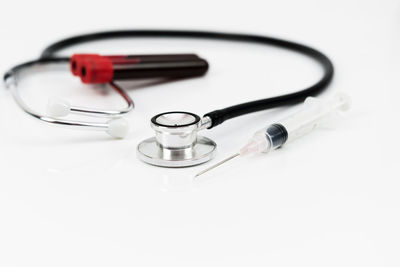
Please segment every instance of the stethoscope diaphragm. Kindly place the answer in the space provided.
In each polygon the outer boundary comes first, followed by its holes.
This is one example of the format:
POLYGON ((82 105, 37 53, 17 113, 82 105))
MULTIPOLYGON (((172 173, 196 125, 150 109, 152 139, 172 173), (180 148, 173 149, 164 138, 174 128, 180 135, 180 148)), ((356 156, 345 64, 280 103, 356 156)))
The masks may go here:
POLYGON ((216 143, 210 139, 203 136, 197 135, 198 131, 206 128, 211 125, 207 116, 202 119, 197 115, 192 113, 179 111, 161 113, 155 116, 151 120, 151 126, 155 133, 155 137, 150 138, 143 141, 137 146, 137 155, 143 161, 152 165, 167 167, 185 167, 197 165, 208 161, 214 157, 216 149, 216 143))

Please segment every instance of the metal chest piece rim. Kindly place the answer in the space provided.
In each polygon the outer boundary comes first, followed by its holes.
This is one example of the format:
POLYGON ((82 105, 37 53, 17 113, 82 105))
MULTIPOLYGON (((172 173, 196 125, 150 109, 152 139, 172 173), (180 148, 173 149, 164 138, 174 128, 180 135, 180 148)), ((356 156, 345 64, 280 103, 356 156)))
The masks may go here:
POLYGON ((216 143, 210 139, 202 136, 198 136, 197 132, 208 127, 211 121, 206 117, 202 119, 197 115, 189 112, 177 111, 160 113, 151 119, 151 126, 155 132, 155 136, 142 141, 137 147, 137 155, 139 159, 149 164, 162 167, 186 167, 198 165, 206 162, 210 160, 214 157, 216 149, 216 143))

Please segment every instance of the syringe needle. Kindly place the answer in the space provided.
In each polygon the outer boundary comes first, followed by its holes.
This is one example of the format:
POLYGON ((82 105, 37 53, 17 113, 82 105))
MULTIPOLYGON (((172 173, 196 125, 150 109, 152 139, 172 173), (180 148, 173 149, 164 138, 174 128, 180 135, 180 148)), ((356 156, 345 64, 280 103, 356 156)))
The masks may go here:
POLYGON ((215 168, 232 159, 240 155, 240 153, 237 153, 229 157, 206 169, 205 169, 202 171, 196 174, 195 177, 197 177, 215 168))

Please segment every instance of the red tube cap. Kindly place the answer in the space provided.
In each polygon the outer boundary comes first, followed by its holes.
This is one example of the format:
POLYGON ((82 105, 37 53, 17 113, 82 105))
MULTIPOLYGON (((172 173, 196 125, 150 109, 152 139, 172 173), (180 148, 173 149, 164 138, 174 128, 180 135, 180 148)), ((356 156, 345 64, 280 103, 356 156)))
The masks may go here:
POLYGON ((79 75, 83 83, 89 84, 98 83, 107 83, 112 81, 114 72, 112 62, 110 58, 101 56, 96 57, 87 57, 82 60, 82 64, 79 75))
POLYGON ((83 66, 83 61, 88 58, 97 58, 101 56, 97 54, 74 54, 70 59, 70 69, 73 75, 78 76, 80 76, 81 70, 82 64, 83 66))

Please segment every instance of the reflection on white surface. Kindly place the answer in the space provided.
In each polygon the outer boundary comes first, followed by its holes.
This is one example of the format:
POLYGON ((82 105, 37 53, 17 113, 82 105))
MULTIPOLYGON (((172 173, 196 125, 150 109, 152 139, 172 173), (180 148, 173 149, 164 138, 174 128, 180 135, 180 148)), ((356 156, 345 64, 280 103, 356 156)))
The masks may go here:
POLYGON ((190 176, 185 174, 186 175, 181 175, 177 174, 172 176, 168 175, 162 175, 159 180, 160 186, 160 190, 165 192, 176 191, 189 191, 193 189, 193 177, 190 176))

